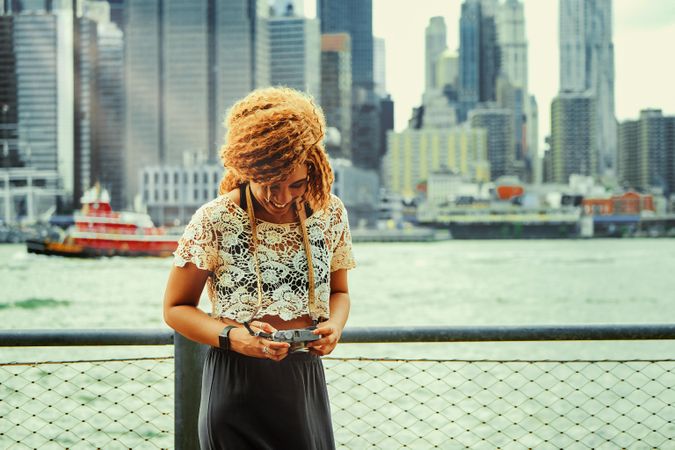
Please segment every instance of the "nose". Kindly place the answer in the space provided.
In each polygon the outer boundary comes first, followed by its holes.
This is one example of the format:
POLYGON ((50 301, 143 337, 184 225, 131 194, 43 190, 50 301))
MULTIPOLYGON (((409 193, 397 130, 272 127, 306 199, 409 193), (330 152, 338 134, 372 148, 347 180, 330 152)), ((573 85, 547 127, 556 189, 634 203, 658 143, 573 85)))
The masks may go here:
POLYGON ((293 198, 289 188, 287 187, 283 187, 273 196, 273 200, 277 203, 283 205, 284 205, 290 202, 293 198))

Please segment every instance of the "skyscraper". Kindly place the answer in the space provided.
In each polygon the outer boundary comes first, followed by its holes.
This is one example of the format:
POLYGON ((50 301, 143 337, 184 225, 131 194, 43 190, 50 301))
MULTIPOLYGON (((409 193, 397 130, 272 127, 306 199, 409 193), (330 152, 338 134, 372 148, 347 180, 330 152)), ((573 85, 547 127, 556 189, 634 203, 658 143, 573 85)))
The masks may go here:
POLYGON ((14 52, 16 60, 16 82, 18 113, 18 146, 21 160, 28 166, 41 170, 57 170, 67 198, 72 198, 75 183, 74 152, 74 91, 73 26, 71 10, 64 9, 51 12, 46 11, 14 15, 14 52))
POLYGON ((350 34, 352 51, 352 81, 355 86, 365 87, 372 90, 374 77, 373 66, 374 49, 372 27, 372 0, 317 0, 317 16, 320 20, 322 34, 327 33, 333 33, 346 32, 350 34))
POLYGON ((461 105, 459 115, 460 121, 464 120, 469 110, 473 108, 479 101, 480 95, 480 83, 479 79, 480 63, 480 28, 481 18, 480 3, 473 1, 465 1, 462 5, 461 9, 460 26, 460 48, 459 97, 461 105))
POLYGON ((381 139, 382 134, 380 120, 380 100, 374 91, 365 87, 353 86, 352 93, 352 134, 351 138, 352 146, 352 161, 354 165, 360 168, 379 171, 380 167, 381 139))
POLYGON ((596 108, 596 99, 590 92, 584 93, 574 93, 562 92, 553 100, 551 108, 551 143, 550 158, 552 182, 567 184, 570 175, 575 174, 592 176, 597 173, 597 148, 595 128, 597 119, 596 108))
POLYGON ((320 19, 322 33, 335 33, 344 32, 349 33, 351 39, 352 59, 352 160, 355 165, 361 168, 379 170, 380 162, 380 127, 379 100, 374 90, 372 16, 372 0, 317 0, 317 15, 320 19))
POLYGON ((321 48, 320 27, 317 19, 311 19, 303 17, 283 16, 270 18, 268 25, 270 45, 270 80, 272 85, 284 85, 310 94, 320 103, 321 97, 321 48))
POLYGON ((126 172, 127 202, 131 202, 138 189, 139 168, 161 164, 181 164, 186 153, 196 154, 205 159, 214 160, 224 135, 222 122, 228 108, 237 100, 256 87, 269 85, 269 47, 267 19, 269 8, 267 2, 262 0, 235 0, 194 2, 187 0, 159 0, 155 2, 140 0, 128 0, 126 28, 127 138, 126 172))
POLYGON ((497 0, 481 0, 480 44, 479 79, 480 83, 479 100, 485 102, 496 100, 496 84, 500 71, 500 64, 501 56, 500 49, 497 38, 497 32, 495 20, 495 13, 497 9, 497 0))
POLYGON ((74 37, 75 108, 78 114, 75 120, 74 151, 74 200, 78 201, 84 193, 95 182, 92 178, 92 164, 95 159, 94 151, 98 147, 97 138, 99 113, 97 99, 98 91, 96 75, 98 55, 96 22, 86 17, 77 17, 74 37))
MULTIPOLYGON (((459 59, 457 54, 446 49, 438 58, 436 64, 436 75, 435 73, 436 88, 446 93, 451 89, 456 97, 459 69, 459 59)), ((456 101, 457 97, 450 100, 456 101)))
POLYGON ((387 95, 386 84, 386 55, 385 50, 386 44, 384 38, 374 37, 374 58, 373 62, 374 72, 374 89, 377 96, 383 98, 387 95))
POLYGON ((123 33, 114 21, 108 2, 90 2, 85 4, 84 16, 93 19, 96 23, 96 55, 95 80, 96 90, 94 98, 95 112, 93 142, 91 156, 91 181, 99 183, 108 190, 113 208, 120 209, 124 207, 125 192, 124 179, 124 109, 124 46, 123 33))
POLYGON ((212 122, 210 116, 210 100, 214 99, 211 87, 212 63, 209 43, 213 36, 213 32, 210 28, 212 18, 209 14, 209 2, 195 2, 188 0, 163 0, 162 4, 161 35, 163 51, 160 62, 163 87, 163 147, 160 151, 163 163, 176 164, 183 162, 183 153, 187 151, 209 155, 209 150, 215 147, 215 136, 210 136, 212 122))
POLYGON ((538 125, 539 121, 538 110, 538 105, 534 95, 530 95, 528 100, 529 102, 528 124, 527 129, 528 151, 530 155, 532 166, 532 180, 535 184, 539 184, 543 182, 543 162, 539 152, 539 140, 538 125))
POLYGON ((515 158, 514 134, 512 116, 512 110, 501 108, 495 104, 491 103, 483 103, 478 107, 469 112, 468 121, 473 128, 484 128, 487 132, 487 157, 490 167, 490 179, 495 180, 504 175, 509 175, 513 173, 513 166, 515 158))
POLYGON ((322 34, 321 55, 321 104, 326 118, 327 126, 335 128, 340 132, 340 139, 339 146, 329 142, 327 149, 331 157, 351 159, 351 80, 351 63, 350 36, 346 33, 322 34))
POLYGON ((514 124, 516 152, 516 159, 524 165, 524 175, 526 179, 534 181, 536 177, 534 173, 538 166, 538 139, 537 121, 532 108, 534 104, 530 98, 528 83, 528 44, 526 39, 524 11, 523 4, 520 0, 507 0, 498 7, 496 17, 497 34, 500 52, 500 58, 501 74, 513 88, 516 101, 512 107, 514 111, 514 124))
POLYGON ((497 3, 495 0, 466 0, 462 5, 460 21, 460 67, 459 80, 460 120, 464 120, 469 111, 475 107, 478 102, 494 101, 496 97, 496 82, 500 69, 500 53, 497 41, 497 35, 494 15, 497 3))
POLYGON ((129 0, 127 6, 125 46, 126 113, 125 120, 126 139, 125 152, 125 168, 126 204, 131 205, 138 190, 139 182, 139 168, 160 164, 160 153, 164 147, 163 118, 163 95, 164 91, 160 60, 163 54, 163 48, 161 34, 161 2, 147 2, 140 0, 129 0))
POLYGON ((19 157, 17 141, 18 115, 17 83, 16 68, 16 57, 13 46, 14 36, 14 17, 10 15, 0 15, 0 79, 4 82, 0 83, 0 168, 15 167, 23 164, 19 157))
POLYGON ((641 189, 643 185, 643 169, 646 165, 641 165, 639 132, 640 128, 640 120, 626 120, 618 125, 618 144, 617 167, 619 182, 624 188, 631 189, 641 189))
POLYGON ((436 80, 437 66, 439 58, 447 48, 447 28, 443 17, 438 16, 431 18, 425 30, 425 91, 436 89, 438 84, 436 80))
POLYGON ((380 127, 380 150, 379 155, 380 159, 384 157, 387 151, 387 132, 394 130, 394 103, 390 95, 380 99, 379 111, 380 113, 379 121, 380 127))
POLYGON ((451 57, 447 47, 447 40, 446 27, 443 17, 431 17, 425 32, 425 85, 422 97, 422 105, 413 109, 413 117, 411 121, 411 128, 450 128, 457 124, 457 85, 456 81, 457 75, 457 59, 451 57))
POLYGON ((612 173, 616 167, 617 137, 614 98, 614 58, 612 38, 612 0, 560 0, 560 22, 559 31, 560 53, 560 92, 589 92, 596 97, 596 135, 598 170, 597 174, 612 173))
POLYGON ((620 181, 624 187, 646 192, 653 188, 662 189, 667 195, 675 192, 675 173, 673 163, 675 159, 675 116, 664 116, 661 110, 655 109, 642 110, 638 120, 628 120, 619 124, 618 155, 618 172, 620 181))
POLYGON ((522 88, 527 92, 528 86, 528 44, 526 39, 525 28, 524 10, 522 2, 518 0, 507 0, 499 6, 496 18, 497 33, 500 52, 500 64, 501 72, 506 75, 510 83, 514 86, 522 88))
MULTIPOLYGON (((45 187, 59 189, 62 212, 70 212, 70 207, 76 207, 83 192, 95 182, 101 180, 101 173, 120 179, 125 171, 114 161, 121 160, 124 129, 121 118, 123 111, 123 77, 122 36, 118 29, 116 38, 117 54, 113 61, 103 62, 110 54, 101 45, 100 21, 109 21, 110 10, 107 2, 85 2, 76 17, 69 2, 33 1, 29 2, 15 2, 11 10, 15 15, 3 17, 3 23, 12 23, 11 42, 12 57, 7 60, 13 73, 8 79, 12 81, 14 95, 7 98, 3 121, 13 120, 9 130, 15 134, 9 141, 14 151, 10 163, 43 172, 51 184, 45 187), (110 73, 116 73, 117 84, 113 87, 108 80, 110 73), (104 153, 118 159, 101 158, 104 153), (108 147, 111 142, 115 143, 113 150, 108 147), (117 106, 112 114, 111 103, 117 106)), ((122 187, 122 182, 115 184, 116 206, 120 206, 119 197, 122 187)), ((46 209, 45 202, 30 213, 46 209)))
POLYGON ((527 132, 526 111, 529 101, 528 95, 522 87, 513 85, 503 72, 498 79, 497 84, 497 104, 510 111, 512 123, 511 128, 514 142, 513 163, 513 175, 518 175, 521 179, 530 181, 530 163, 527 152, 527 132))
POLYGON ((215 101, 213 113, 214 119, 213 124, 216 141, 213 151, 208 159, 215 160, 216 151, 224 141, 223 119, 228 109, 239 99, 255 88, 270 85, 269 44, 267 20, 269 16, 268 2, 264 0, 223 0, 211 4, 210 9, 215 11, 210 17, 215 23, 215 39, 208 42, 214 58, 213 71, 215 75, 213 90, 211 96, 215 91, 215 101))

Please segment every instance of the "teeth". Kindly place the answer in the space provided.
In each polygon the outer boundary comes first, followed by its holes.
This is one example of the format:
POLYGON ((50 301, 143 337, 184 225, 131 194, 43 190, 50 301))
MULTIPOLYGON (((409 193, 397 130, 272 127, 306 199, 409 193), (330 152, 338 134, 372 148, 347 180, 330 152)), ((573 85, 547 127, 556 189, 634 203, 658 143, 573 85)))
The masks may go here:
POLYGON ((271 203, 276 207, 282 209, 280 208, 284 208, 287 204, 281 205, 277 204, 276 202, 272 201, 271 203))

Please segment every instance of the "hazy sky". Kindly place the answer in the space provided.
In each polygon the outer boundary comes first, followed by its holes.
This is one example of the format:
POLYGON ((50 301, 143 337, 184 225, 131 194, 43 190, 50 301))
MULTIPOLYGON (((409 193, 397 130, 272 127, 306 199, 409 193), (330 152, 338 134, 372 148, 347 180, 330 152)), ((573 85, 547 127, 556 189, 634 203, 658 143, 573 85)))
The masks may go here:
MULTIPOLYGON (((637 118, 640 110, 649 107, 662 109, 665 114, 675 115, 675 0, 614 0, 614 17, 613 38, 615 54, 615 104, 617 120, 637 118)), ((459 18, 462 0, 373 0, 373 31, 375 36, 384 37, 386 44, 386 86, 395 103, 395 121, 397 131, 405 128, 413 106, 419 105, 424 85, 424 31, 431 16, 444 16, 448 32, 448 48, 456 51, 459 46, 459 18)), ((558 37, 558 0, 524 0, 526 33, 528 42, 529 72, 529 91, 536 96, 539 108, 539 134, 541 142, 550 131, 550 103, 557 93, 559 84, 558 37)), ((314 8, 311 0, 305 2, 307 13, 312 14, 314 8)))

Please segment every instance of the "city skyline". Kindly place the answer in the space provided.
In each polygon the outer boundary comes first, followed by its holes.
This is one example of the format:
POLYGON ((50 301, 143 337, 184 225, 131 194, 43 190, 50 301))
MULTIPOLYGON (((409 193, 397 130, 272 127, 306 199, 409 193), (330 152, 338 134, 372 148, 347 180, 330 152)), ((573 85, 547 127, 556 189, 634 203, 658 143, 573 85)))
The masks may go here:
MULTIPOLYGON (((675 80, 675 63, 658 56, 664 54, 667 43, 675 41, 675 2, 664 0, 654 0, 647 3, 628 0, 613 0, 613 12, 616 83, 616 117, 619 122, 639 116, 640 110, 648 108, 661 108, 666 115, 675 114, 675 95, 667 95, 672 89, 669 84, 675 80)), ((432 16, 444 16, 448 31, 448 49, 457 52, 459 45, 459 17, 462 0, 427 0, 415 3, 415 8, 409 8, 410 0, 373 0, 373 32, 375 36, 384 38, 386 46, 387 89, 395 103, 395 129, 399 131, 406 127, 413 107, 420 105, 425 83, 424 32, 432 16)), ((551 102, 559 90, 558 0, 524 0, 525 22, 529 53, 529 90, 536 98, 539 108, 539 153, 544 151, 543 141, 550 133, 551 102)), ((307 2, 306 14, 312 15, 313 3, 307 2)))

